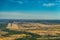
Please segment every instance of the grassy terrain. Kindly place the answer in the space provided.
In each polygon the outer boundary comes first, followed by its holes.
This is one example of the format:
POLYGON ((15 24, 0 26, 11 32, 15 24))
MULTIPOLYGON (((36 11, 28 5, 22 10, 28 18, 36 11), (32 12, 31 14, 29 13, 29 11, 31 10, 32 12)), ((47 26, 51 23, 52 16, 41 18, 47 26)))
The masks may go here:
MULTIPOLYGON (((25 29, 25 30, 24 29, 23 30, 10 30, 10 29, 7 29, 5 28, 7 26, 7 24, 5 25, 2 24, 0 25, 1 35, 3 37, 4 40, 60 40, 60 38, 58 38, 58 37, 60 37, 60 26, 55 26, 53 25, 53 27, 40 27, 40 29, 28 29, 28 30, 25 29), (3 34, 4 32, 7 32, 7 33, 3 34), (56 38, 57 37, 57 38, 56 38)), ((2 39, 0 38, 0 40, 2 39)))
MULTIPOLYGON (((9 38, 12 38, 13 36, 14 40, 60 40, 60 38, 57 39, 57 38, 54 39, 54 38, 52 38, 52 37, 56 37, 56 36, 52 36, 52 35, 40 35, 41 34, 31 33, 31 32, 26 32, 26 31, 16 31, 16 30, 8 30, 7 28, 6 30, 1 30, 5 32, 8 32, 7 34, 1 35, 6 38, 9 37, 9 38), (50 39, 49 37, 51 37, 50 39), (16 36, 16 37, 15 36, 16 36), (15 37, 15 38, 14 37, 15 37)), ((59 35, 57 35, 57 37, 60 37, 60 34, 59 35)))

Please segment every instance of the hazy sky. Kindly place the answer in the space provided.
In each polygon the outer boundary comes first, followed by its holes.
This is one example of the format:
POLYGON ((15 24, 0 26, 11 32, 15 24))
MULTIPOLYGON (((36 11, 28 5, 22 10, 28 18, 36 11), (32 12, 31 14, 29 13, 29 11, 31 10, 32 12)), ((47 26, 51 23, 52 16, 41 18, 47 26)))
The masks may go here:
POLYGON ((60 19, 60 0, 0 0, 0 19, 60 19))

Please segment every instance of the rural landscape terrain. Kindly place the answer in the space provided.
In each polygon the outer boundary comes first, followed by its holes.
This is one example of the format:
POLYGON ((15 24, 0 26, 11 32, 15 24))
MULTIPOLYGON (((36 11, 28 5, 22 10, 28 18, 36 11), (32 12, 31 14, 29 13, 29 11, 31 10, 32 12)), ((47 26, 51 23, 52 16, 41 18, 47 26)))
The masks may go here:
POLYGON ((19 20, 6 19, 0 19, 0 40, 60 40, 60 20, 21 20, 23 19, 19 20))

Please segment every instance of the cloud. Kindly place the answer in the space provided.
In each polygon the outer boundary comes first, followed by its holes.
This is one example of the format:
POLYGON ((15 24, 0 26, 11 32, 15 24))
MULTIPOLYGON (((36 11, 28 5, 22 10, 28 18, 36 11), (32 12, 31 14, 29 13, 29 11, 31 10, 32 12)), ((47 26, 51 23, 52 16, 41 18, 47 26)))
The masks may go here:
POLYGON ((17 3, 21 4, 25 3, 22 1, 16 1, 17 3))
POLYGON ((44 3, 43 6, 49 7, 57 5, 54 3, 44 3))
POLYGON ((60 2, 60 0, 56 0, 55 2, 60 2))
POLYGON ((22 1, 15 0, 17 1, 13 0, 8 0, 11 2, 15 2, 21 4, 25 3, 22 1))
POLYGON ((26 13, 16 12, 0 12, 0 19, 60 19, 60 15, 58 14, 50 14, 50 11, 49 14, 46 14, 46 12, 44 12, 45 14, 42 13, 40 14, 35 13, 37 14, 30 13, 26 13))

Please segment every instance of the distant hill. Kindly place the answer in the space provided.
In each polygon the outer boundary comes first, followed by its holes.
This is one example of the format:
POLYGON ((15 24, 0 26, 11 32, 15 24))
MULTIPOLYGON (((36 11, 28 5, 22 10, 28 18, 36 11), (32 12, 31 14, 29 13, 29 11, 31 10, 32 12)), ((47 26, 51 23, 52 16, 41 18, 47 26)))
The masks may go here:
POLYGON ((33 20, 29 19, 31 20, 23 19, 0 19, 0 22, 4 22, 9 23, 7 22, 11 23, 15 22, 13 21, 22 23, 25 22, 29 22, 38 23, 49 24, 60 24, 60 20, 33 20))

